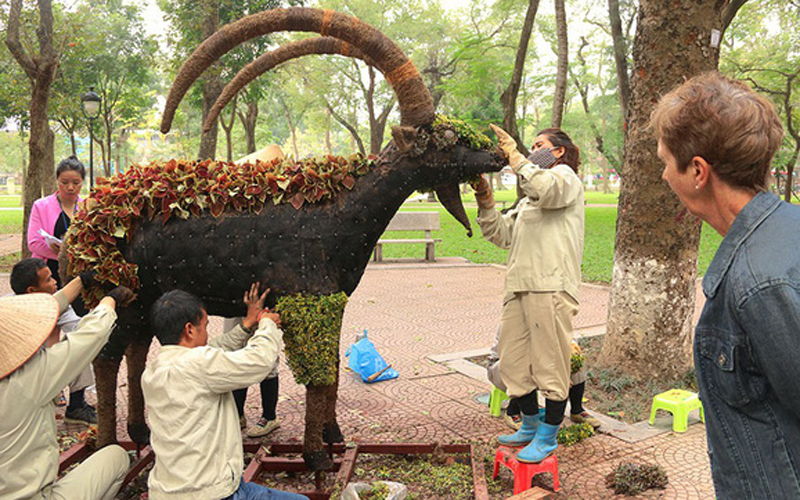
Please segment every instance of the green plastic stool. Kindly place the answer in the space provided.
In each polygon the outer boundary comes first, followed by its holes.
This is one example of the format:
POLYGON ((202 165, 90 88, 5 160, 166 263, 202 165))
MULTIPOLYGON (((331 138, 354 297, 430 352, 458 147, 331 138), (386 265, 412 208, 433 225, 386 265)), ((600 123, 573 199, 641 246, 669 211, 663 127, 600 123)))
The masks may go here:
POLYGON ((489 406, 490 410, 490 414, 495 417, 499 417, 502 412, 502 404, 504 400, 509 399, 506 393, 498 388, 493 386, 490 395, 489 406))
POLYGON ((702 422, 705 422, 702 404, 697 394, 689 391, 677 389, 673 389, 656 395, 653 399, 649 424, 654 425, 657 410, 660 409, 670 412, 673 416, 673 432, 685 432, 688 428, 688 416, 689 412, 695 409, 699 409, 699 415, 702 422))

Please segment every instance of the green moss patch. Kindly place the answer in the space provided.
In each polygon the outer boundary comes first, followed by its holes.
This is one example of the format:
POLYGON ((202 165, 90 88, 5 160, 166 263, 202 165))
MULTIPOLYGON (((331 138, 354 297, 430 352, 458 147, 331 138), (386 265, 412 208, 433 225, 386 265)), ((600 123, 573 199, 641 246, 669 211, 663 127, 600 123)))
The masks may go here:
POLYGON ((331 385, 335 383, 338 370, 339 342, 343 314, 347 301, 347 296, 342 292, 332 295, 305 295, 301 294, 279 297, 275 309, 281 316, 287 362, 298 384, 307 385, 331 385))

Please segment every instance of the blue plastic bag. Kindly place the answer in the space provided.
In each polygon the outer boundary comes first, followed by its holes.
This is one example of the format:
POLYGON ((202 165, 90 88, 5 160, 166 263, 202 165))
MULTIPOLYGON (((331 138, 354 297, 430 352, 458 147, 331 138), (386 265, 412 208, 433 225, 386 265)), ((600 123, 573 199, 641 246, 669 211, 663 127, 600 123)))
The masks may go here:
POLYGON ((367 338, 365 332, 364 337, 349 347, 345 354, 349 359, 348 365, 351 370, 359 374, 363 382, 368 383, 372 383, 397 378, 400 374, 393 368, 389 368, 373 379, 369 380, 371 376, 384 370, 388 365, 375 348, 374 344, 367 338))

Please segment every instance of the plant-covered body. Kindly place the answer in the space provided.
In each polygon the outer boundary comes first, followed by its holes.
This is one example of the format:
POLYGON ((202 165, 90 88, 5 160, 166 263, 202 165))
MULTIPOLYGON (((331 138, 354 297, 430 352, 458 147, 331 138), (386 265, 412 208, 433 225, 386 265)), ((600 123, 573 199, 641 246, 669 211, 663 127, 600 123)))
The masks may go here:
POLYGON ((221 54, 249 38, 279 30, 324 32, 360 49, 382 71, 397 93, 402 126, 392 128, 393 139, 375 159, 327 157, 319 160, 263 164, 242 167, 211 162, 169 162, 151 167, 139 167, 98 187, 92 194, 95 204, 81 221, 76 221, 68 243, 74 242, 72 270, 99 266, 98 280, 140 284, 135 305, 120 312, 119 326, 97 361, 99 437, 101 445, 115 440, 116 369, 124 352, 128 359, 129 395, 128 434, 139 443, 148 439, 139 383, 151 337, 146 318, 150 306, 162 293, 179 287, 201 297, 210 315, 239 316, 244 312, 241 302, 242 290, 256 280, 271 289, 268 305, 276 305, 285 317, 287 353, 296 378, 307 386, 304 458, 311 471, 333 466, 322 444, 342 441, 335 414, 338 373, 338 338, 345 301, 358 285, 378 239, 404 200, 415 190, 434 189, 445 207, 469 230, 469 225, 458 191, 458 183, 501 168, 505 161, 489 140, 454 119, 435 119, 431 98, 418 72, 397 46, 373 28, 350 16, 315 9, 291 8, 258 13, 228 25, 204 41, 179 71, 167 102, 161 129, 167 131, 176 106, 194 79, 221 54), (304 360, 316 357, 326 366, 307 367, 304 360), (309 344, 321 339, 319 352, 309 344))
MULTIPOLYGON (((360 281, 375 244, 402 202, 416 189, 453 184, 482 172, 500 168, 500 159, 493 151, 471 149, 457 142, 440 149, 432 142, 416 159, 389 145, 376 160, 356 159, 350 163, 331 157, 329 161, 346 163, 345 171, 316 167, 316 175, 334 172, 337 184, 326 188, 292 191, 291 184, 262 165, 235 168, 239 179, 230 183, 231 164, 168 162, 164 165, 137 167, 99 187, 91 195, 96 204, 76 222, 69 239, 73 273, 91 267, 99 268, 99 279, 138 286, 139 299, 135 305, 120 313, 120 325, 101 354, 105 359, 119 359, 130 345, 149 346, 149 329, 144 326, 150 305, 164 292, 179 287, 200 296, 210 314, 231 317, 244 314, 240 295, 247 284, 258 281, 271 288, 270 303, 300 294, 302 298, 351 295, 360 281), (275 192, 269 187, 277 182, 286 187, 275 192), (222 209, 213 205, 225 192, 222 209), (220 169, 218 176, 205 175, 220 169), (162 168, 158 175, 150 170, 162 168)), ((319 359, 328 363, 329 371, 317 378, 296 370, 305 364, 295 355, 315 346, 305 346, 287 341, 287 358, 299 382, 313 385, 318 390, 334 387, 338 361, 315 351, 319 359)), ((329 311, 330 317, 315 319, 337 325, 327 333, 327 344, 338 353, 338 337, 344 300, 337 312, 329 311)), ((147 440, 146 427, 129 419, 129 433, 137 440, 147 440)), ((334 437, 340 435, 334 421, 328 424, 334 437)), ((289 339, 293 339, 290 325, 286 332, 289 339)))

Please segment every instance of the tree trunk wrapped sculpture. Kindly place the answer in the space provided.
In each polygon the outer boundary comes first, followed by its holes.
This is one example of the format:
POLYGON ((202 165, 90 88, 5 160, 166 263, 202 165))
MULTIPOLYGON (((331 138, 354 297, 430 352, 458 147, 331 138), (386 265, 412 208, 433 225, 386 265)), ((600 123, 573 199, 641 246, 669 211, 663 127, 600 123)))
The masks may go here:
MULTIPOLYGON (((382 71, 398 95, 402 126, 392 128, 393 139, 377 157, 326 157, 296 161, 291 159, 240 165, 223 162, 170 160, 145 166, 133 165, 128 171, 99 184, 90 195, 89 210, 77 216, 66 242, 70 273, 97 268, 97 280, 136 287, 139 297, 132 307, 120 311, 117 329, 96 361, 100 446, 116 440, 116 375, 122 355, 127 355, 129 383, 128 434, 141 444, 149 440, 139 382, 152 336, 147 320, 150 305, 164 292, 177 288, 194 293, 204 301, 210 315, 242 316, 241 291, 255 280, 272 288, 268 303, 277 308, 283 320, 287 359, 297 381, 307 386, 304 458, 311 471, 333 466, 322 445, 343 440, 336 419, 339 339, 344 305, 362 277, 374 245, 404 200, 416 189, 435 189, 446 208, 469 230, 469 225, 458 191, 458 183, 501 168, 505 161, 490 140, 457 120, 434 116, 431 98, 417 70, 397 46, 378 31, 349 15, 309 8, 289 8, 258 13, 226 26, 209 38, 186 61, 176 77, 163 118, 162 130, 166 132, 179 102, 194 80, 222 54, 250 38, 281 30, 317 32, 327 36, 302 41, 301 50, 278 51, 255 71, 267 71, 277 61, 308 54, 333 53, 362 57, 382 71), (341 41, 332 45, 330 36, 341 41)), ((235 85, 244 85, 257 75, 251 67, 249 78, 235 78, 235 85)), ((87 296, 90 304, 99 297, 87 296)))

